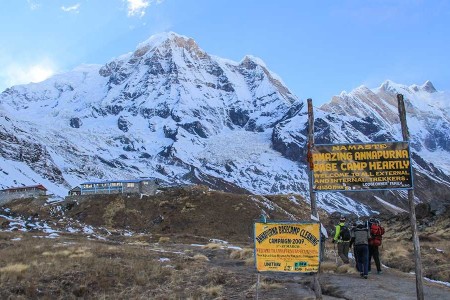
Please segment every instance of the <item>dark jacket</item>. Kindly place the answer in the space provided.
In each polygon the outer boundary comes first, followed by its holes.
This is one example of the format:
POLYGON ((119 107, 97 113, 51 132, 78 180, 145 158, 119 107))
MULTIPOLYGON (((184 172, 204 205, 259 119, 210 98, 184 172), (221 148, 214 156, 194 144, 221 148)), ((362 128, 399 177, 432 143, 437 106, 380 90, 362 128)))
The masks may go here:
POLYGON ((356 245, 368 245, 368 241, 370 237, 370 235, 369 231, 367 227, 363 227, 359 226, 357 227, 352 229, 351 233, 350 248, 353 244, 356 245))

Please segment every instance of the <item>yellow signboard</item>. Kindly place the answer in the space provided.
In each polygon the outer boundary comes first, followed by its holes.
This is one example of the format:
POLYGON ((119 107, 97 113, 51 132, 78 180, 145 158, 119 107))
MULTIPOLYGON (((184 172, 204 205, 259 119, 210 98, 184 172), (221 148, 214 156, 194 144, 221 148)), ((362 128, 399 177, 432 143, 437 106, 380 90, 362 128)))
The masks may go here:
POLYGON ((254 226, 255 240, 255 249, 256 267, 258 271, 292 272, 305 273, 318 272, 319 265, 320 239, 320 223, 309 223, 305 224, 299 223, 290 223, 286 222, 280 223, 264 223, 256 222, 254 226))

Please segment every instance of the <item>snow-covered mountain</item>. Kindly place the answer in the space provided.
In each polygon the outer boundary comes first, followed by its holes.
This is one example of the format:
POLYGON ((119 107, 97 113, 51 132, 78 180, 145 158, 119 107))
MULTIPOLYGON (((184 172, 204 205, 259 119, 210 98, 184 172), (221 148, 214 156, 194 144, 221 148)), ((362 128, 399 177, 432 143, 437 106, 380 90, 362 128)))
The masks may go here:
MULTIPOLYGON (((41 183, 56 195, 65 195, 69 188, 87 180, 126 179, 148 176, 160 178, 173 183, 202 183, 218 189, 250 192, 259 194, 290 193, 309 194, 305 161, 307 122, 305 103, 292 94, 279 77, 270 71, 260 59, 250 56, 236 62, 209 55, 198 46, 193 39, 173 33, 158 34, 138 45, 135 51, 121 56, 103 65, 84 65, 70 72, 57 75, 41 83, 14 86, 0 94, 0 188, 41 183)), ((429 81, 423 86, 407 87, 386 81, 380 88, 373 90, 361 87, 348 94, 343 93, 315 112, 316 143, 401 140, 395 97, 399 92, 404 94, 408 105, 408 119, 413 142, 414 160, 419 184, 434 184, 439 187, 443 200, 450 202, 450 166, 447 158, 450 149, 448 104, 450 95, 435 90, 429 81)), ((371 196, 335 193, 319 194, 319 205, 329 210, 341 210, 367 214, 387 200, 404 209, 406 201, 405 192, 380 192, 371 196)), ((419 201, 432 201, 433 191, 428 193, 415 193, 419 201)))

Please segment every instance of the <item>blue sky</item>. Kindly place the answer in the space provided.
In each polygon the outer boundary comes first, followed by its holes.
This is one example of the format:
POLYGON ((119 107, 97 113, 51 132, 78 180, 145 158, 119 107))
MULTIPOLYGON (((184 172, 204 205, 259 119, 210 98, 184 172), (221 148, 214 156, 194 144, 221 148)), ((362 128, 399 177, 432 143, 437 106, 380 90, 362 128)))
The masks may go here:
POLYGON ((201 48, 211 54, 238 61, 248 54, 260 57, 272 71, 278 74, 292 91, 301 99, 312 98, 314 103, 320 104, 327 101, 344 90, 349 91, 361 85, 375 88, 388 79, 404 84, 421 84, 430 79, 438 90, 450 91, 450 1, 444 0, 373 0, 369 1, 351 0, 310 1, 292 0, 49 0, 3 0, 0 15, 0 91, 15 84, 39 81, 55 73, 67 71, 83 63, 103 64, 115 57, 134 50, 137 45, 155 33, 173 31, 195 39, 201 48))

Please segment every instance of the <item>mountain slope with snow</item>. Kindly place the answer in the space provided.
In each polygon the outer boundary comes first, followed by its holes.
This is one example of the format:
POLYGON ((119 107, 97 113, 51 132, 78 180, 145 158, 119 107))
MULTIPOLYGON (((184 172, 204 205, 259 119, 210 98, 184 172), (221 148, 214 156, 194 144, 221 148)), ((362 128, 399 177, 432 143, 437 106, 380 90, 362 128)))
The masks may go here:
MULTIPOLYGON (((126 179, 141 177, 157 177, 173 183, 202 183, 218 189, 259 194, 296 193, 308 196, 308 180, 305 160, 307 133, 307 118, 305 106, 260 59, 247 55, 239 63, 210 55, 201 49, 193 39, 173 33, 164 33, 152 37, 137 46, 136 50, 114 59, 104 65, 83 65, 70 72, 56 75, 41 83, 15 86, 0 93, 0 112, 1 158, 0 188, 41 183, 53 193, 64 196, 69 188, 89 180, 126 179)), ((449 165, 442 157, 448 156, 450 146, 449 139, 448 94, 436 91, 429 81, 423 86, 406 87, 387 81, 378 89, 359 88, 348 94, 343 93, 315 112, 316 143, 368 142, 401 139, 397 117, 395 96, 399 91, 405 95, 411 132, 418 183, 440 185, 443 194, 450 192, 449 165)), ((379 208, 360 195, 336 193, 318 196, 319 205, 330 211, 337 210, 368 214, 379 208)), ((401 208, 405 208, 405 193, 399 192, 393 193, 387 192, 385 196, 375 195, 401 208)), ((430 202, 431 193, 418 193, 417 200, 430 202)))

